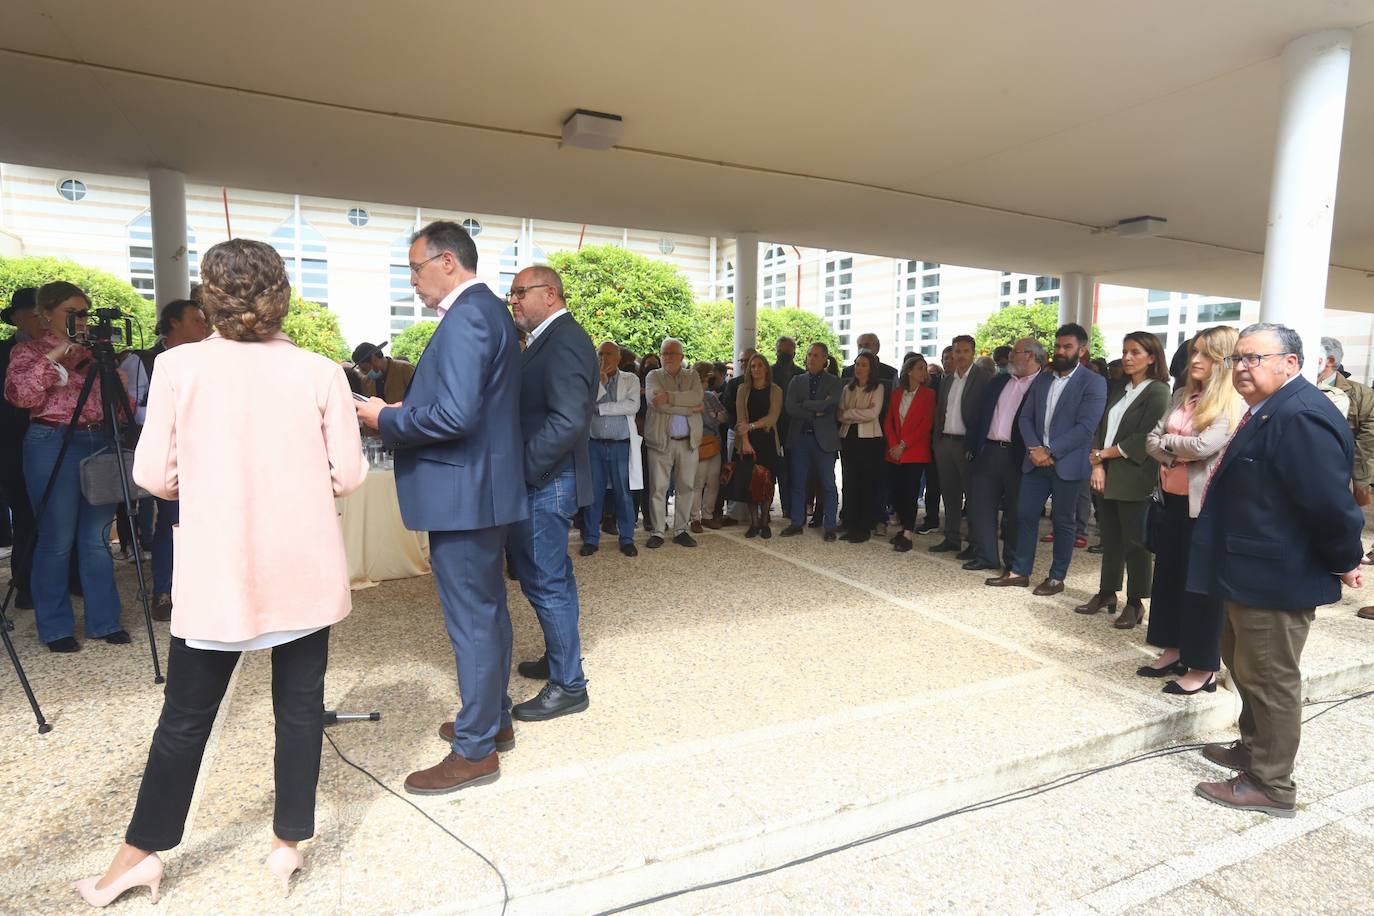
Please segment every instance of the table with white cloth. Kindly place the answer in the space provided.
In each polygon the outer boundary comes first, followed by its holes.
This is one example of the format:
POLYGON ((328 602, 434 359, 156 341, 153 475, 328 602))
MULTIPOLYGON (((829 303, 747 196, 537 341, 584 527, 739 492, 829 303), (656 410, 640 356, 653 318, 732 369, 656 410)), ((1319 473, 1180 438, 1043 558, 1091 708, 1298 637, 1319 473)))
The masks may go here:
POLYGON ((408 531, 402 521, 393 470, 374 466, 369 472, 362 486, 351 495, 335 500, 340 516, 347 557, 350 587, 355 590, 373 587, 382 581, 430 574, 428 533, 408 531))

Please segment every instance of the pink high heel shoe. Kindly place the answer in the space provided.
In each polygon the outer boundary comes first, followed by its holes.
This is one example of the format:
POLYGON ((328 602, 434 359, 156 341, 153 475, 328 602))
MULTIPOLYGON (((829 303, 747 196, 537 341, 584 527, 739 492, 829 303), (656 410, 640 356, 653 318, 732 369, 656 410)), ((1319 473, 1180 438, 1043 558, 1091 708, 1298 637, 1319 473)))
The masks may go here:
POLYGON ((272 874, 281 880, 284 898, 289 896, 291 889, 291 876, 303 866, 303 858, 298 849, 291 847, 280 847, 272 852, 267 859, 267 867, 272 874))
POLYGON ((127 891, 140 886, 148 886, 151 891, 151 902, 155 904, 158 899, 160 882, 164 872, 163 864, 157 853, 151 853, 103 889, 95 887, 100 877, 83 879, 75 883, 74 887, 84 900, 93 907, 102 908, 108 905, 127 891))

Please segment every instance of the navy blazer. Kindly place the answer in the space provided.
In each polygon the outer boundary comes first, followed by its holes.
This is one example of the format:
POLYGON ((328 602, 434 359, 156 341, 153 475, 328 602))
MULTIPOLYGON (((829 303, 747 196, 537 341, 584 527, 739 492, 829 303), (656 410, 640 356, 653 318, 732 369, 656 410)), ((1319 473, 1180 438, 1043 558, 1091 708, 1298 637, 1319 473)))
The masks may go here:
MULTIPOLYGON (((1011 374, 998 374, 984 387, 973 422, 968 428, 965 444, 971 459, 976 459, 986 442, 991 423, 1001 394, 1012 378, 1011 374)), ((1045 384, 1046 375, 1042 373, 1032 381, 1024 394, 1012 420, 1010 441, 1013 462, 1021 462, 1024 458, 1026 447, 1020 428, 1019 418, 1034 395, 1037 385, 1045 384)))
POLYGON ((521 383, 517 333, 506 304, 481 283, 462 292, 440 322, 419 360, 400 407, 382 409, 378 420, 384 443, 395 450, 395 479, 403 521, 408 529, 420 531, 467 531, 501 526, 528 518, 529 508, 521 468, 522 447, 520 429, 513 419, 518 415, 521 383))
POLYGON ((569 312, 563 311, 527 347, 521 357, 520 423, 524 444, 524 480, 530 488, 540 488, 565 467, 572 465, 576 475, 577 505, 581 507, 592 504, 593 488, 589 450, 589 433, 599 385, 599 365, 595 347, 586 333, 569 312))
POLYGON ((1350 488, 1354 446, 1348 421, 1312 383, 1299 376, 1277 391, 1233 437, 1214 473, 1192 533, 1187 589, 1251 607, 1297 610, 1334 603, 1341 598, 1340 574, 1356 568, 1361 562, 1363 517, 1350 488))
MULTIPOLYGON (((1050 438, 1054 470, 1059 478, 1068 481, 1088 479, 1091 471, 1089 453, 1098 425, 1105 410, 1107 389, 1106 379, 1081 365, 1075 371, 1061 394, 1051 421, 1050 438)), ((1046 380, 1037 380, 1026 396, 1018 423, 1024 443, 1029 448, 1041 446, 1049 394, 1054 378, 1053 373, 1046 373, 1046 380)), ((1028 472, 1034 467, 1028 455, 1023 461, 1023 472, 1028 472)))

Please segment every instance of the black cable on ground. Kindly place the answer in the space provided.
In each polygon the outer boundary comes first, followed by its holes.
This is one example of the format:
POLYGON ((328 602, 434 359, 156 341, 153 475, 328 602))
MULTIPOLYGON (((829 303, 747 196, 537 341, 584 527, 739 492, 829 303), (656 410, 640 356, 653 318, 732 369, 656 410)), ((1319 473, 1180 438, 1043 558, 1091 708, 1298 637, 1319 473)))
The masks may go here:
POLYGON ((364 767, 356 763, 343 753, 327 728, 323 734, 342 761, 362 773, 387 792, 411 807, 423 817, 478 858, 495 873, 501 883, 503 898, 501 910, 502 916, 506 913, 510 898, 509 890, 506 879, 498 867, 486 856, 470 845, 405 796, 397 792, 364 767))
MULTIPOLYGON (((701 891, 724 887, 772 874, 958 816, 1028 799, 1075 783, 1092 776, 1144 761, 1162 758, 1202 749, 1205 745, 1198 743, 1172 746, 1140 754, 1124 760, 1069 774, 1037 785, 951 810, 913 823, 896 827, 770 867, 744 874, 688 887, 632 902, 600 912, 597 916, 609 916, 701 891)), ((1334 700, 1316 701, 1306 705, 1324 705, 1328 707, 1302 720, 1305 724, 1347 703, 1374 695, 1372 690, 1334 700)))

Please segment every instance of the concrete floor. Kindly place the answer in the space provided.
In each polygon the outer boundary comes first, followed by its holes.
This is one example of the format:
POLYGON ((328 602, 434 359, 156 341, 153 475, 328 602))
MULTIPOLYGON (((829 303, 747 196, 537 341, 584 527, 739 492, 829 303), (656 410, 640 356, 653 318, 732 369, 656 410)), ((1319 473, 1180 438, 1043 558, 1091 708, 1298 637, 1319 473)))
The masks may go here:
MULTIPOLYGON (((1237 705, 1229 692, 1174 699, 1132 673, 1150 654, 1142 628, 1124 632, 1070 610, 1096 590, 1097 559, 1077 550, 1064 595, 1042 600, 1023 590, 989 590, 948 555, 893 554, 884 542, 824 544, 815 534, 761 543, 732 530, 703 536, 694 551, 671 545, 629 560, 611 549, 575 561, 582 597, 584 650, 592 701, 588 713, 543 724, 517 724, 517 749, 503 756, 500 782, 450 796, 412 799, 423 811, 494 861, 507 878, 513 912, 591 912, 761 868, 1089 766, 1229 728, 1237 705)), ((306 913, 499 912, 502 893, 497 877, 474 855, 325 748, 315 840, 302 846, 308 862, 289 900, 281 901, 261 864, 270 838, 272 740, 268 656, 255 652, 241 665, 212 739, 184 844, 169 854, 159 913, 306 913)), ((1204 854, 1244 826, 1274 830, 1191 797, 1192 784, 1213 770, 1197 761, 1171 757, 1100 778, 1112 790, 1069 805, 1054 795, 901 835, 904 850, 919 849, 900 869, 872 873, 873 892, 834 881, 875 856, 837 859, 659 905, 665 912, 847 910, 1023 911, 1069 905, 1155 866, 1179 871, 1178 857, 1204 854), (1056 842, 1030 857, 1029 823, 1056 842), (1198 836, 1173 830, 1174 823, 1206 826, 1198 836)), ((76 656, 52 656, 35 641, 31 613, 17 613, 16 642, 55 731, 39 737, 9 671, 0 671, 0 912, 78 913, 71 881, 103 870, 126 825, 161 702, 139 625, 130 648, 91 643, 76 656)), ((383 719, 330 730, 342 751, 396 790, 409 771, 438 762, 446 750, 433 731, 457 706, 453 661, 430 579, 421 577, 355 593, 355 612, 334 631, 326 697, 339 710, 380 709, 383 719)), ((1374 624, 1355 619, 1352 599, 1320 612, 1304 660, 1313 693, 1330 695, 1374 682, 1374 624)), ((512 588, 517 659, 538 656, 542 643, 530 608, 512 588)), ((1339 791, 1304 754, 1298 762, 1303 801, 1326 801, 1339 791)), ((119 571, 129 625, 136 622, 132 569, 119 571)), ((146 892, 124 897, 118 908, 148 907, 146 892)), ((512 676, 517 702, 539 686, 512 676)), ((1302 834, 1313 842, 1328 836, 1321 825, 1302 834)))

